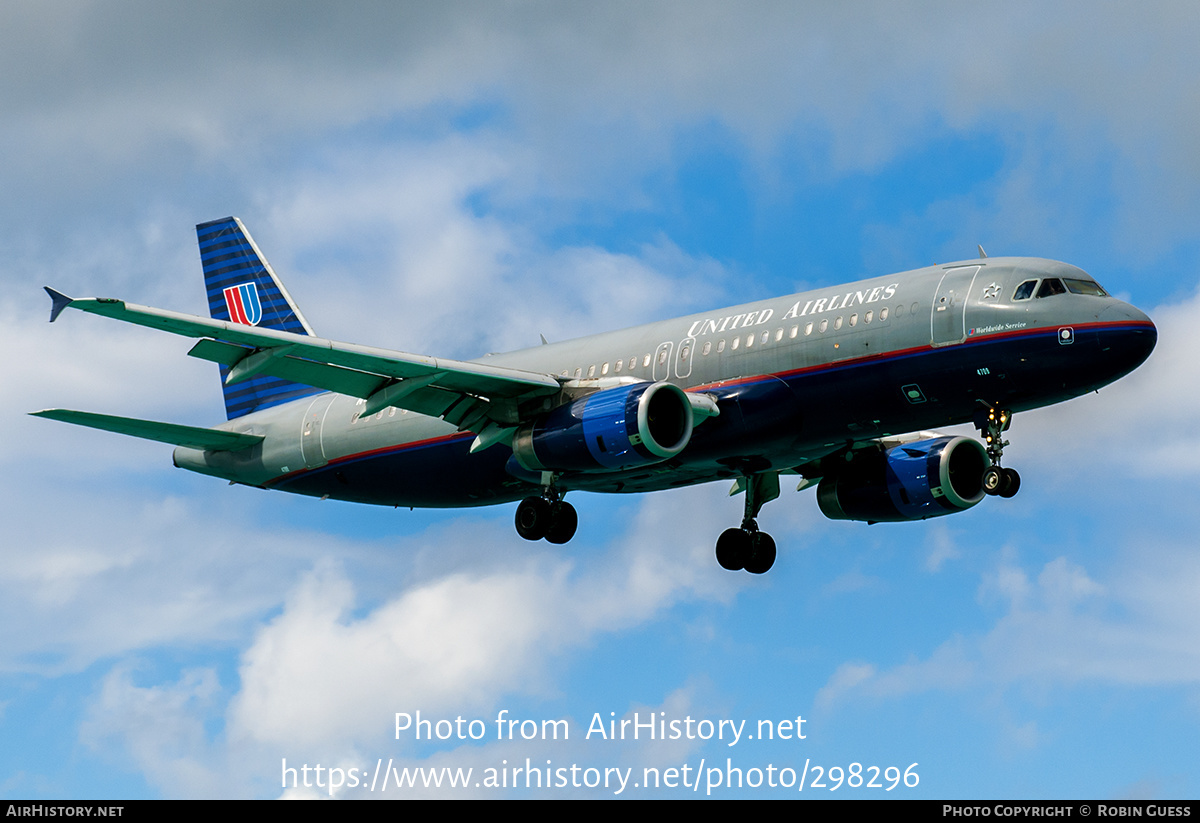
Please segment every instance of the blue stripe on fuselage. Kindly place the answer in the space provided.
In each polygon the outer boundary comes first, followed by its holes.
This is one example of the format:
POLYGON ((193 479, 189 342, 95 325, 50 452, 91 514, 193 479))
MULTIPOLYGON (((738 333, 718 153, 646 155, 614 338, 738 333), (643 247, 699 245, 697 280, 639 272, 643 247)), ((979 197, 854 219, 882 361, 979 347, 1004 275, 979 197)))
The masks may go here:
MULTIPOLYGON (((922 346, 690 388, 716 395, 722 404, 735 400, 746 410, 778 397, 781 385, 797 399, 800 409, 792 427, 760 427, 758 418, 740 419, 723 414, 697 426, 692 442, 673 463, 685 468, 692 463, 712 464, 708 472, 656 472, 654 481, 629 485, 623 490, 638 491, 713 480, 730 474, 728 456, 756 456, 768 462, 758 470, 787 468, 810 457, 822 443, 864 439, 969 422, 981 399, 1006 404, 1014 411, 1044 406, 1086 393, 1122 376, 1093 355, 1082 359, 1057 344, 1058 327, 1021 330, 971 338, 960 344, 938 347, 922 346), (978 374, 976 364, 986 362, 1005 372, 1019 363, 1022 371, 992 384, 978 374), (901 395, 900 385, 918 381, 929 396, 927 403, 911 404, 901 395), (848 431, 857 414, 869 421, 879 417, 878 430, 848 431), (1052 380, 1044 384, 1029 364, 1045 360, 1052 380), (1079 361, 1065 385, 1061 356, 1079 361)), ((318 468, 297 470, 272 481, 267 485, 300 493, 376 504, 445 507, 480 505, 519 499, 534 489, 503 471, 511 450, 498 446, 470 455, 471 433, 456 433, 347 455, 318 468)), ((1133 322, 1076 324, 1075 353, 1085 346, 1094 355, 1111 339, 1147 337, 1157 339, 1152 323, 1133 322)), ((564 488, 613 491, 629 477, 647 474, 643 468, 621 472, 600 472, 563 477, 564 488)), ((1128 357, 1130 371, 1145 358, 1137 351, 1128 357)))

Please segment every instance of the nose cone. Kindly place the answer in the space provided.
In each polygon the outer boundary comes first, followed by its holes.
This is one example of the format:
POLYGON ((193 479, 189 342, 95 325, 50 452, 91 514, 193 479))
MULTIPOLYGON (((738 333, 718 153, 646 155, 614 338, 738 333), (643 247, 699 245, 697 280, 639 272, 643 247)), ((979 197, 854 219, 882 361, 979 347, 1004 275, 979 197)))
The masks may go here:
POLYGON ((1101 348, 1119 371, 1119 376, 1129 373, 1143 363, 1154 350, 1157 340, 1157 329, 1149 317, 1134 306, 1116 300, 1098 316, 1101 323, 1101 348))

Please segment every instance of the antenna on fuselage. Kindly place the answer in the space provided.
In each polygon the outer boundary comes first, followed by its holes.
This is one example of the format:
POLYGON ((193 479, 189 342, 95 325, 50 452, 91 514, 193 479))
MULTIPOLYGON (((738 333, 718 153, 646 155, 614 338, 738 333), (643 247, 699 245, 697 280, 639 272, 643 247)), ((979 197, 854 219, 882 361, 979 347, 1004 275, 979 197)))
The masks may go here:
POLYGON ((984 259, 988 256, 984 250, 981 244, 977 244, 980 259, 984 259))

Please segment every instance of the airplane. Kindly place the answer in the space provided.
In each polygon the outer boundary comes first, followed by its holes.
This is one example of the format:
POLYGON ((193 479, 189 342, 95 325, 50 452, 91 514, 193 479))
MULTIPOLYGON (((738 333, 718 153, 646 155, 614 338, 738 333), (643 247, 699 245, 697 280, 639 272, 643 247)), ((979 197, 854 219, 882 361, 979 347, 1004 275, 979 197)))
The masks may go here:
POLYGON ((59 408, 34 415, 176 445, 174 466, 259 488, 394 507, 464 507, 516 502, 515 529, 524 539, 566 544, 577 531, 578 515, 564 497, 569 492, 637 493, 723 480, 745 495, 743 522, 718 536, 715 559, 725 569, 763 574, 776 562, 776 543, 756 522, 763 505, 779 496, 781 475, 798 476, 798 490, 816 485, 818 508, 829 518, 877 523, 919 520, 968 510, 987 496, 1012 497, 1021 476, 1001 463, 1012 414, 1064 401, 1112 383, 1145 362, 1157 342, 1157 329, 1145 313, 1110 295, 1079 267, 1035 257, 986 257, 939 265, 565 341, 463 362, 318 338, 240 220, 229 217, 196 226, 211 318, 146 307, 110 298, 71 298, 49 287, 52 322, 70 308, 197 339, 188 355, 219 364, 228 421, 208 429, 59 408), (970 422, 984 441, 926 430, 970 422))

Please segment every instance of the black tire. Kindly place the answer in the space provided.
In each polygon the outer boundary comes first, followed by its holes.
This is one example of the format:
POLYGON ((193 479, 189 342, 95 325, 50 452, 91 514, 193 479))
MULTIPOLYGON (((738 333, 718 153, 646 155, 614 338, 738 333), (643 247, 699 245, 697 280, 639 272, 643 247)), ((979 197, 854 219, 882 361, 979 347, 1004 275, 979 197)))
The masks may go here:
POLYGON ((515 524, 518 534, 526 540, 535 541, 545 537, 551 524, 551 508, 549 502, 540 497, 530 497, 523 500, 518 506, 515 517, 515 524))
POLYGON ((772 568, 777 555, 776 544, 769 534, 759 531, 750 536, 750 549, 745 564, 745 571, 754 574, 764 574, 772 568))
POLYGON ((571 504, 563 502, 553 512, 552 521, 545 535, 545 539, 551 544, 564 544, 570 541, 577 531, 578 521, 577 512, 571 504))
POLYGON ((983 474, 981 484, 984 492, 989 495, 996 495, 1000 493, 1004 486, 1005 482, 1004 470, 994 465, 987 468, 983 474))
POLYGON ((718 539, 716 546, 716 555, 717 561, 722 568, 732 571, 737 571, 743 569, 750 550, 750 535, 741 529, 732 528, 723 532, 718 539))
POLYGON ((998 495, 1004 498, 1010 498, 1016 495, 1019 490, 1021 481, 1020 476, 1016 470, 1010 468, 1004 470, 1004 481, 998 495))

